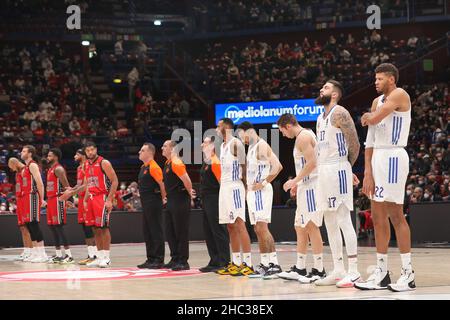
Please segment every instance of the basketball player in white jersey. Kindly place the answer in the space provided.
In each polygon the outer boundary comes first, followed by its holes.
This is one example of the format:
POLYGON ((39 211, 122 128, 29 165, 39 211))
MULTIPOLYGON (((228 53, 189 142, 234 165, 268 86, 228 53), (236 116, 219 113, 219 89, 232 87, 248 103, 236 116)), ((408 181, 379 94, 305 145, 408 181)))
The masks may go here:
POLYGON ((317 188, 317 143, 315 134, 311 131, 300 126, 293 114, 284 114, 278 119, 277 124, 284 137, 291 139, 295 139, 293 154, 295 166, 296 177, 287 181, 282 188, 286 191, 291 190, 291 194, 296 194, 297 207, 294 226, 297 234, 297 263, 290 270, 277 275, 281 278, 289 280, 297 280, 303 283, 311 283, 326 276, 323 264, 323 242, 319 228, 322 224, 323 214, 318 208, 316 200, 317 188), (306 265, 307 246, 310 238, 313 252, 314 266, 307 274, 306 265))
POLYGON ((263 139, 259 137, 251 122, 245 121, 238 126, 238 135, 243 143, 249 146, 247 153, 246 173, 247 191, 247 203, 250 221, 253 226, 258 239, 259 246, 261 257, 260 265, 255 269, 255 274, 249 277, 257 276, 266 279, 276 279, 278 274, 283 271, 279 265, 273 237, 269 230, 268 226, 271 221, 272 206, 273 198, 273 189, 271 183, 278 175, 283 168, 278 158, 273 152, 268 143, 263 139))
POLYGON ((403 206, 406 180, 409 172, 409 158, 405 148, 407 144, 411 120, 411 104, 409 94, 404 90, 396 86, 399 76, 398 70, 393 64, 384 63, 375 68, 375 84, 377 92, 381 95, 373 101, 370 113, 366 113, 361 117, 362 126, 368 126, 365 150, 365 171, 363 183, 363 191, 371 200, 372 217, 374 224, 377 253, 377 267, 365 283, 354 285, 360 289, 371 290, 389 289, 395 292, 415 290, 415 278, 411 262, 411 248, 410 229, 404 216, 403 206), (390 238, 390 231, 389 218, 393 224, 400 252, 402 264, 401 276, 396 283, 391 283, 387 266, 387 254, 390 238))
POLYGON ((320 91, 320 95, 314 103, 324 105, 325 111, 317 118, 318 158, 318 188, 317 197, 318 209, 324 212, 324 220, 326 225, 328 238, 333 257, 334 269, 328 276, 315 282, 316 285, 335 285, 340 288, 353 287, 354 283, 360 280, 360 274, 357 268, 357 237, 351 219, 350 212, 353 208, 353 184, 359 183, 357 177, 352 174, 352 167, 358 157, 360 146, 354 122, 346 109, 338 104, 343 94, 342 84, 334 80, 328 80, 320 91), (345 271, 343 260, 343 248, 341 230, 344 237, 348 259, 348 272, 345 271))
POLYGON ((246 276, 254 273, 251 257, 251 241, 245 223, 245 189, 244 185, 245 175, 245 150, 244 146, 240 140, 233 136, 234 122, 228 118, 224 118, 219 121, 216 130, 218 134, 224 141, 221 146, 220 151, 221 177, 219 195, 219 224, 226 224, 229 233, 232 256, 232 261, 222 269, 215 272, 221 275, 246 276), (243 252, 241 257, 241 247, 243 252))

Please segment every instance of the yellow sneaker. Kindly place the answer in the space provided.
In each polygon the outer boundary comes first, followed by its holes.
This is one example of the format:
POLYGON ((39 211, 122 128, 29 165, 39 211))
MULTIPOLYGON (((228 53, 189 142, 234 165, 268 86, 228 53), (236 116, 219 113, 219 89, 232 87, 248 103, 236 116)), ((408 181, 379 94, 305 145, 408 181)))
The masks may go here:
POLYGON ((94 260, 94 259, 88 257, 88 258, 82 260, 77 263, 80 265, 85 265, 90 262, 94 260))
POLYGON ((246 263, 243 263, 240 268, 239 273, 239 275, 237 274, 234 276, 238 276, 240 275, 244 276, 248 276, 256 273, 253 268, 254 267, 247 266, 246 263))
POLYGON ((231 275, 231 272, 236 272, 240 267, 231 262, 228 265, 223 268, 216 271, 217 274, 222 275, 231 275))

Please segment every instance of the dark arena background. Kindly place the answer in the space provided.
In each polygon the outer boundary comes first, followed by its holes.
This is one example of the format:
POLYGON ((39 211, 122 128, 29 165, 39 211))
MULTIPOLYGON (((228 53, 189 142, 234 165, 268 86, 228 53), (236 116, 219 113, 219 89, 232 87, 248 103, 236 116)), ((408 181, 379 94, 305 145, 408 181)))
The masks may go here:
MULTIPOLYGON (((0 5, 0 299, 135 300, 193 300, 225 299, 229 300, 390 299, 413 300, 450 299, 450 130, 450 63, 450 0, 373 1, 291 0, 65 0, 1 0, 0 5), (217 274, 213 260, 221 230, 227 239, 230 229, 219 223, 216 197, 216 215, 206 213, 201 178, 203 136, 212 136, 221 118, 230 118, 236 127, 247 120, 272 147, 283 168, 273 182, 272 218, 268 228, 273 237, 280 267, 285 271, 298 262, 294 221, 297 203, 295 194, 284 191, 283 184, 296 176, 293 154, 294 140, 285 138, 276 124, 283 110, 296 110, 299 124, 316 132, 316 121, 324 107, 314 102, 329 79, 341 81, 344 92, 339 104, 347 109, 355 124, 360 146, 359 156, 351 169, 360 181, 353 189, 353 208, 351 219, 357 236, 359 281, 365 281, 377 269, 375 228, 370 199, 364 194, 366 126, 362 126, 362 115, 371 110, 372 101, 381 94, 375 88, 376 67, 383 63, 394 64, 399 72, 398 87, 406 91, 411 101, 411 124, 406 149, 409 159, 409 171, 404 188, 403 217, 409 227, 416 289, 399 292, 363 290, 302 283, 277 277, 255 277, 242 273, 236 276, 217 274), (51 198, 48 178, 55 177, 50 156, 62 151, 59 160, 70 187, 92 183, 76 177, 79 164, 74 158, 78 151, 85 152, 87 142, 95 142, 97 154, 108 160, 117 177, 110 214, 108 228, 83 229, 79 222, 78 208, 83 206, 83 197, 73 194, 63 206, 67 207, 65 224, 48 225, 51 198), (138 155, 145 142, 155 146, 154 159, 162 169, 163 185, 173 178, 183 188, 181 175, 174 175, 176 160, 167 165, 162 146, 171 139, 182 146, 181 158, 194 189, 189 208, 182 212, 184 200, 169 196, 159 215, 150 209, 146 214, 143 209, 148 193, 138 177, 149 163, 138 155), (34 146, 47 205, 37 210, 41 222, 18 224, 17 208, 24 205, 18 198, 40 196, 39 190, 26 194, 28 180, 23 172, 18 179, 7 163, 14 157, 30 172, 27 146, 34 146), (188 239, 189 262, 167 265, 178 243, 188 239), (160 225, 163 261, 149 260, 148 251, 156 250, 156 240, 149 240, 160 225), (109 229, 112 246, 99 249, 98 240, 109 229), (90 263, 103 254, 103 260, 96 264, 78 264, 89 256, 90 263), (25 245, 26 234, 31 236, 32 245, 25 245)), ((389 268, 393 284, 403 275, 404 253, 399 252, 395 226, 390 223, 389 268)), ((253 272, 260 266, 260 246, 247 209, 245 225, 251 240, 253 272)), ((334 262, 326 226, 324 222, 320 228, 323 244, 323 264, 327 273, 333 272, 334 262)), ((312 249, 309 245, 306 264, 308 272, 313 265, 312 249)), ((216 152, 220 159, 221 138, 216 137, 216 152)), ((110 180, 109 170, 102 168, 99 174, 110 180)), ((28 203, 25 215, 36 209, 28 203)), ((86 174, 94 174, 95 167, 92 163, 86 174)), ((232 203, 232 193, 223 200, 232 203)), ((345 262, 348 266, 347 251, 343 249, 345 262)), ((65 184, 57 196, 64 194, 65 184)))

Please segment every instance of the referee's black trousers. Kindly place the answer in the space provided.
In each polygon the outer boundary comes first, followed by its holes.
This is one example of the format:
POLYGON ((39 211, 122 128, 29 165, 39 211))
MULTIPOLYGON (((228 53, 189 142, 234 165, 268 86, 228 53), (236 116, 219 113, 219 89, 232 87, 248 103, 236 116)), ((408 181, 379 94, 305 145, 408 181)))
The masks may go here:
POLYGON ((173 193, 167 196, 167 210, 165 222, 166 226, 166 236, 170 250, 171 260, 176 263, 181 263, 183 264, 188 262, 189 254, 189 227, 190 213, 191 199, 185 190, 177 193, 173 193))
POLYGON ((205 238, 210 261, 208 265, 213 266, 219 266, 221 267, 227 264, 230 260, 229 235, 226 226, 219 224, 219 211, 218 207, 219 201, 219 193, 213 193, 211 194, 202 194, 202 201, 204 214, 203 221, 205 238))
POLYGON ((143 210, 143 232, 146 248, 147 261, 153 263, 164 263, 165 246, 164 239, 162 207, 162 202, 161 195, 152 193, 151 194, 141 193, 141 202, 143 210))

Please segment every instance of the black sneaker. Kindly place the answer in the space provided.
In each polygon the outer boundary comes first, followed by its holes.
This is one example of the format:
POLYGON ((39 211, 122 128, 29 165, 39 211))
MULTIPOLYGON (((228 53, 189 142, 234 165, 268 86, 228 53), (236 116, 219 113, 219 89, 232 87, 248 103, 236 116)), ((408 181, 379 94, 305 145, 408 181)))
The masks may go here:
POLYGON ((282 271, 281 267, 272 263, 270 263, 269 266, 269 268, 263 277, 264 280, 274 279, 278 279, 278 273, 279 275, 282 271))
POLYGON ((309 274, 305 276, 300 276, 298 279, 299 282, 305 284, 309 284, 314 282, 327 276, 324 268, 320 273, 317 269, 313 268, 312 268, 311 272, 307 273, 309 274))
POLYGON ((171 268, 173 272, 174 271, 178 271, 189 270, 190 268, 190 267, 188 263, 179 263, 181 264, 177 264, 171 268))
POLYGON ((173 260, 170 260, 169 263, 163 265, 164 268, 169 269, 170 269, 176 265, 178 264, 173 260))
POLYGON ((55 255, 53 256, 52 256, 48 259, 47 263, 50 264, 59 264, 62 260, 64 258, 60 257, 59 257, 55 255))
POLYGON ((307 271, 305 267, 305 269, 298 269, 295 264, 294 266, 291 267, 289 271, 285 271, 278 274, 278 277, 283 279, 286 280, 298 280, 300 276, 305 276, 307 275, 307 271))
POLYGON ((262 265, 264 264, 260 264, 255 268, 255 272, 247 277, 252 278, 261 278, 265 276, 270 267, 268 266, 262 265))

